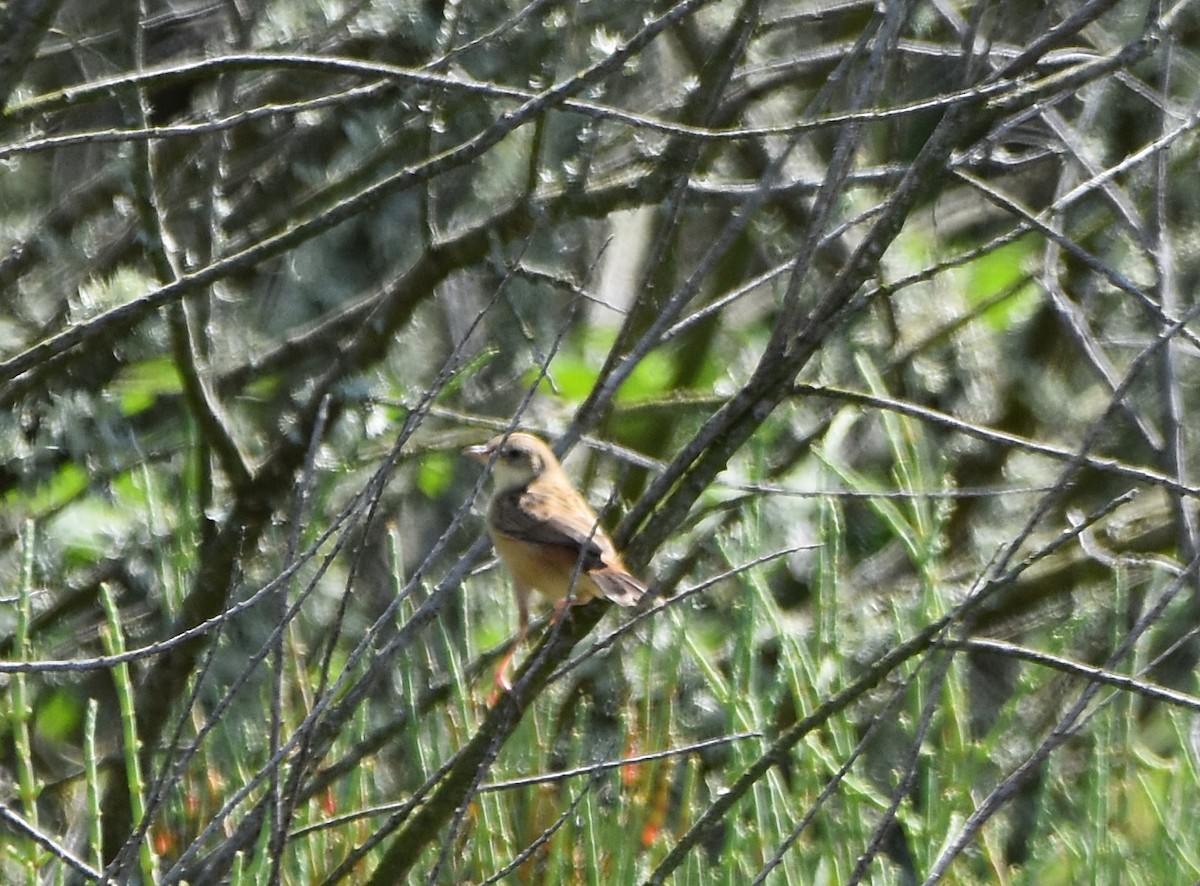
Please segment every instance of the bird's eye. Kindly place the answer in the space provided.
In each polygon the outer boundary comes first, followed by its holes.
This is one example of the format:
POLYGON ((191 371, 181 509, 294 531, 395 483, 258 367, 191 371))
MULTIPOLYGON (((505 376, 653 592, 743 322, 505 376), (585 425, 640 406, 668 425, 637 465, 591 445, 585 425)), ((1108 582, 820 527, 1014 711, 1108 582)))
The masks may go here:
POLYGON ((519 457, 519 452, 515 447, 507 446, 500 451, 500 457, 506 461, 516 461, 519 457))

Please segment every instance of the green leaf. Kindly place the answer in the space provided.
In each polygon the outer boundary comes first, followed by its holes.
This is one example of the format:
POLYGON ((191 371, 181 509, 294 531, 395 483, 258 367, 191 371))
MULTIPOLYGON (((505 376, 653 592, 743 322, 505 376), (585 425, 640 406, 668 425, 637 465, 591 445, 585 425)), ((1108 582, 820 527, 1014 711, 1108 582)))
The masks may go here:
POLYGON ((422 459, 417 475, 417 485, 422 494, 429 498, 436 498, 446 491, 452 480, 454 472, 454 460, 447 454, 443 452, 437 452, 428 455, 422 459))
MULTIPOLYGON (((598 379, 599 368, 603 365, 604 357, 589 347, 585 353, 560 353, 552 363, 550 375, 560 396, 568 402, 581 402, 590 394, 598 379)), ((640 361, 616 394, 616 403, 623 404, 654 398, 668 391, 674 376, 674 364, 671 356, 663 351, 653 351, 640 361)), ((535 377, 533 369, 525 378, 525 384, 531 384, 535 377)), ((607 341, 590 343, 611 347, 611 334, 607 341)))
MULTIPOLYGON (((603 361, 597 360, 590 360, 581 355, 560 353, 553 362, 550 375, 559 394, 566 401, 575 403, 583 401, 597 382, 598 370, 603 361)), ((525 383, 531 383, 535 377, 535 371, 531 370, 525 383)))
POLYGON ((181 380, 174 362, 171 358, 162 357, 133 364, 122 371, 115 381, 114 388, 119 394, 121 412, 127 416, 133 416, 151 407, 160 395, 179 393, 182 389, 181 380))
POLYGON ((1015 241, 990 252, 967 265, 966 297, 973 306, 1003 295, 998 301, 985 309, 981 315, 984 322, 997 331, 1006 331, 1030 316, 1041 300, 1037 288, 1030 280, 1026 269, 1031 253, 1033 242, 1015 241))
POLYGON ((640 362, 619 390, 617 396, 617 402, 621 403, 652 398, 666 391, 674 375, 673 362, 669 356, 661 351, 652 351, 640 362))
POLYGON ((55 689, 38 706, 35 728, 39 734, 51 740, 60 741, 69 739, 78 727, 82 718, 82 707, 77 698, 67 690, 55 689))
POLYGON ((22 500, 16 492, 10 493, 6 499, 11 503, 22 501, 21 507, 34 514, 56 510, 81 494, 87 487, 89 480, 87 472, 76 463, 70 462, 61 466, 48 483, 41 484, 30 498, 22 500))

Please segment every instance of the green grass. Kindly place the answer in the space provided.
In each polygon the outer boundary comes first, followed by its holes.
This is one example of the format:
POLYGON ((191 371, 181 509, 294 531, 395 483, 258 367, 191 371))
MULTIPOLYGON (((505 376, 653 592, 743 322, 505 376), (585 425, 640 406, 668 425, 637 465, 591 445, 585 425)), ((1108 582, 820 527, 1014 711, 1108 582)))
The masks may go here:
MULTIPOLYGON (((610 613, 577 651, 620 630, 612 649, 570 670, 537 697, 460 806, 422 852, 410 882, 636 883, 647 879, 713 803, 793 724, 852 686, 872 661, 953 609, 966 591, 948 554, 940 502, 917 492, 937 487, 936 459, 920 428, 903 419, 879 424, 894 464, 888 476, 867 478, 826 449, 820 484, 864 494, 899 489, 910 496, 826 497, 800 505, 758 497, 713 537, 688 578, 694 582, 786 547, 780 526, 803 512, 820 527, 806 602, 782 607, 772 584, 794 577, 785 557, 739 573, 697 594, 676 596, 628 631, 624 613, 610 613), (894 587, 864 587, 854 549, 864 540, 900 552, 904 565, 894 587), (873 523, 867 535, 850 531, 853 519, 873 523)), ((928 645, 820 722, 756 782, 668 880, 677 883, 847 882, 882 827, 898 828, 866 866, 866 882, 902 884, 923 876, 984 796, 1041 742, 1084 683, 1025 662, 986 728, 971 732, 980 681, 964 654, 928 645)), ((1186 812, 1199 787, 1187 712, 1159 707, 1147 714, 1127 691, 1104 690, 1076 733, 1050 758, 1036 791, 1006 803, 950 868, 949 883, 1163 883, 1200 877, 1200 849, 1186 812), (1026 857, 1014 863, 1009 845, 1020 831, 1026 857)), ((514 626, 506 579, 497 569, 469 577, 454 605, 401 651, 388 683, 357 709, 323 758, 330 766, 393 722, 382 740, 324 789, 297 802, 287 828, 295 836, 276 860, 266 827, 232 867, 231 883, 267 883, 276 862, 285 882, 320 882, 485 725, 493 686, 485 653, 514 626)), ((153 882, 199 837, 225 803, 268 764, 272 671, 263 665, 206 736, 154 814, 137 862, 142 880, 153 882)), ((247 639, 226 633, 192 711, 185 712, 180 745, 140 755, 132 708, 137 679, 124 665, 113 668, 119 741, 98 724, 93 701, 81 728, 80 768, 54 795, 76 795, 82 859, 99 864, 99 801, 112 753, 124 754, 134 815, 140 815, 152 783, 195 735, 229 682, 222 669, 247 639)), ((53 684, 45 676, 16 674, 5 685, 8 737, 18 762, 16 792, 9 802, 33 827, 53 828, 35 815, 49 789, 33 763, 38 720, 32 689, 53 684)), ((291 738, 312 708, 327 634, 304 611, 284 633, 281 740, 291 738)), ((1109 647, 1124 634, 1119 620, 1096 620, 1104 605, 1084 605, 1071 618, 1024 633, 1024 642, 1045 653, 1078 658, 1105 622, 1109 647)), ((8 882, 60 875, 62 862, 27 839, 9 834, 0 866, 8 882)), ((270 789, 264 781, 204 841, 203 852, 214 851, 270 789)), ((29 578, 18 603, 17 655, 30 660, 50 657, 28 641, 29 578)), ((365 673, 366 663, 347 664, 354 640, 348 627, 331 660, 331 676, 365 673)), ((330 612, 350 571, 331 571, 312 603, 330 612)), ((393 593, 405 585, 399 535, 384 534, 393 593)), ((128 646, 117 606, 106 593, 108 653, 128 646)), ((167 577, 184 571, 179 547, 165 546, 155 573, 167 577)), ((358 882, 382 859, 387 837, 360 860, 347 881, 358 882)), ((420 611, 421 594, 402 602, 392 621, 401 628, 420 611)), ((1153 595, 1167 585, 1167 572, 1151 570, 1136 587, 1153 595)), ((1133 588, 1121 588, 1109 602, 1122 608, 1133 588)), ((1152 655, 1146 639, 1137 646, 1140 664, 1152 655)), ((862 364, 873 391, 879 379, 862 364)), ((28 534, 30 559, 39 542, 28 534)), ((155 495, 155 512, 170 505, 155 495)))

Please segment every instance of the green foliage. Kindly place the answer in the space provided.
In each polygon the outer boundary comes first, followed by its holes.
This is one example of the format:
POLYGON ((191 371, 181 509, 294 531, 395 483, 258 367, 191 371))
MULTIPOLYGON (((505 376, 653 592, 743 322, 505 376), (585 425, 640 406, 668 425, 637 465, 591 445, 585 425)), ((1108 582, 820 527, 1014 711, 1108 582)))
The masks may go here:
POLYGON ((420 492, 428 498, 434 499, 446 492, 453 481, 456 467, 455 461, 448 453, 435 453, 422 459, 418 472, 416 483, 420 492))
POLYGON ((962 290, 971 306, 987 305, 981 314, 981 319, 996 332, 1001 333, 1011 330, 1034 314, 1041 301, 1040 294, 1029 277, 1029 269, 1035 266, 1034 241, 1029 237, 1002 246, 978 257, 950 277, 962 277, 962 290))
POLYGON ((60 690, 49 692, 39 705, 36 715, 35 730, 39 736, 51 742, 63 742, 74 737, 80 727, 82 719, 82 712, 75 697, 66 691, 60 690))
MULTIPOLYGON (((569 404, 576 404, 583 401, 595 386, 604 360, 603 356, 613 344, 614 336, 610 330, 596 330, 594 334, 576 350, 561 352, 551 364, 549 375, 557 397, 569 404)), ((670 384, 675 374, 674 362, 669 354, 661 351, 654 351, 641 360, 617 391, 615 402, 624 405, 660 398, 665 394, 672 392, 670 384)), ((534 380, 534 372, 526 373, 524 381, 530 385, 534 380)))
MULTIPOLYGON (((85 469, 74 463, 67 463, 60 467, 43 487, 38 490, 31 496, 20 497, 20 503, 31 513, 40 514, 57 510, 76 498, 87 489, 89 477, 85 469)), ((13 494, 12 499, 19 498, 13 494)))
POLYGON ((165 394, 178 394, 181 390, 181 382, 176 365, 172 359, 164 357, 140 361, 126 367, 114 381, 113 389, 119 397, 119 404, 122 414, 131 418, 150 408, 165 394))

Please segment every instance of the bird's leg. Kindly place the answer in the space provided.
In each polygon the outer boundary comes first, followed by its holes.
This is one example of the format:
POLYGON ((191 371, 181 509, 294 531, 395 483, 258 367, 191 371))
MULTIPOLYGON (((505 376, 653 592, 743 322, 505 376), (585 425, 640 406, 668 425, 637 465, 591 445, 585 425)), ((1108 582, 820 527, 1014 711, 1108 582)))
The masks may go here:
POLYGON ((550 622, 551 626, 556 626, 572 604, 573 600, 568 596, 556 603, 553 609, 552 617, 550 622))
POLYGON ((572 579, 565 596, 555 604, 550 624, 552 627, 556 627, 564 615, 569 613, 570 607, 577 604, 585 601, 580 600, 575 591, 577 583, 578 573, 573 573, 572 579))
POLYGON ((519 628, 517 636, 495 672, 494 680, 497 690, 511 691, 512 685, 507 673, 517 650, 524 640, 528 632, 529 626, 529 616, 528 605, 529 589, 518 582, 514 588, 518 611, 519 628))

